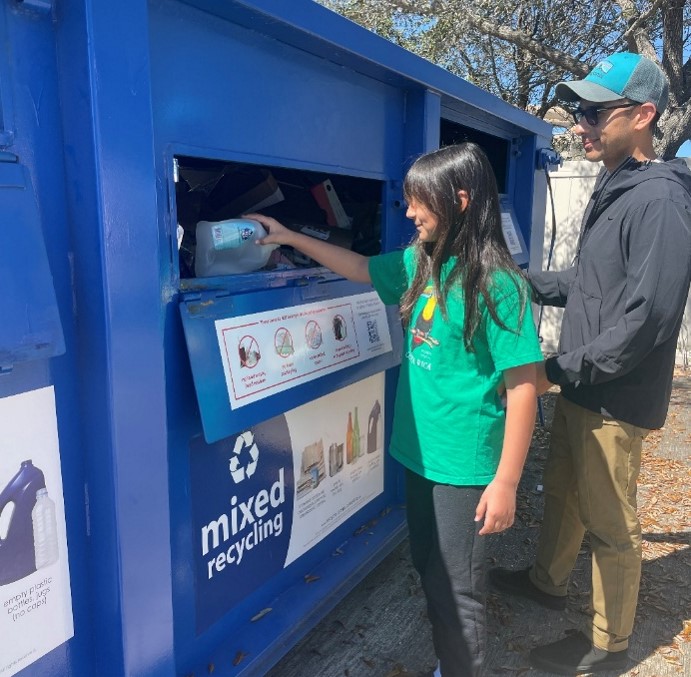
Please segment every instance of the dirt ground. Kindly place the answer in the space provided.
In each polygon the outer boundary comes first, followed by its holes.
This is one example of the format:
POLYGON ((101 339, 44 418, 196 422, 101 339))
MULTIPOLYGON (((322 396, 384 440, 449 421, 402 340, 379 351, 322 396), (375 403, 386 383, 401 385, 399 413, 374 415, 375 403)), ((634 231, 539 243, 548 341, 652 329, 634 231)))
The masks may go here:
MULTIPOLYGON (((676 372, 669 416, 663 430, 652 432, 645 441, 638 496, 639 512, 643 529, 643 569, 636 624, 629 648, 630 665, 625 673, 601 673, 643 677, 691 676, 691 465, 688 457, 691 441, 691 371, 676 372)), ((301 642, 270 671, 267 677, 405 677, 429 668, 435 663, 424 606, 424 599, 404 541, 301 642)), ((584 626, 589 618, 590 560, 586 536, 571 583, 568 604, 565 612, 548 611, 532 603, 491 592, 488 599, 489 642, 487 661, 487 675, 546 675, 528 667, 528 652, 533 646, 560 638, 566 630, 584 626)), ((531 563, 537 542, 543 505, 541 477, 549 442, 551 420, 556 393, 552 391, 543 397, 544 427, 538 425, 519 490, 517 517, 514 527, 503 534, 491 537, 489 548, 490 566, 521 567, 531 563)))

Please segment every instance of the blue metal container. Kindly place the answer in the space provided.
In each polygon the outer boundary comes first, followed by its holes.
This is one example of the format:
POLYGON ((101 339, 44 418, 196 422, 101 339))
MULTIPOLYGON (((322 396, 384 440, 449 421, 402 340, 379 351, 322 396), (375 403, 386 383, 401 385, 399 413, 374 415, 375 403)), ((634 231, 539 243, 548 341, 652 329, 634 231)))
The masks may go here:
POLYGON ((50 652, 22 657, 22 675, 169 677, 208 674, 261 676, 405 536, 401 471, 385 454, 402 340, 396 310, 378 308, 369 287, 352 284, 304 260, 295 267, 196 279, 184 254, 190 226, 202 212, 211 220, 238 217, 237 186, 251 174, 257 189, 284 199, 265 209, 288 209, 297 225, 371 253, 396 249, 413 237, 403 206, 402 179, 416 155, 464 138, 486 148, 498 177, 508 233, 521 266, 541 251, 545 192, 539 169, 540 151, 549 146, 551 127, 307 0, 121 0, 115 4, 98 0, 6 0, 0 12, 0 215, 0 274, 4 289, 0 330, 0 424, 3 399, 47 387, 54 389, 69 560, 73 636, 50 652), (360 434, 348 453, 348 416, 358 404, 360 434))

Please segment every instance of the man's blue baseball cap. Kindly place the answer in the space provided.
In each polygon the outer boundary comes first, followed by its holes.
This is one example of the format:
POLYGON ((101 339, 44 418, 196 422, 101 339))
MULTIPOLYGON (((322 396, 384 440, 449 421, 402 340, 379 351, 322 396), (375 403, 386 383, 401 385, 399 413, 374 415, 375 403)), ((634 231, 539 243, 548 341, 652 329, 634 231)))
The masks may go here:
POLYGON ((668 82, 663 72, 655 62, 639 54, 623 52, 610 56, 603 60, 582 80, 558 83, 556 87, 556 97, 566 101, 576 101, 583 100, 599 103, 609 102, 625 98, 637 103, 652 102, 660 114, 664 111, 668 100, 668 82))

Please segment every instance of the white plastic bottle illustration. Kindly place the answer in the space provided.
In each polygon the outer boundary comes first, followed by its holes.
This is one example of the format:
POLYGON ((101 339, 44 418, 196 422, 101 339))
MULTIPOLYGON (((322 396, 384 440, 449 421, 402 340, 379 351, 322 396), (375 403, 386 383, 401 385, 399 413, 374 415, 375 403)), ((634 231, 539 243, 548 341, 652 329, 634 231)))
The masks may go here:
POLYGON ((50 565, 58 560, 58 543, 55 505, 48 495, 47 489, 43 488, 37 491, 36 498, 36 503, 32 511, 32 519, 33 527, 36 570, 50 565))

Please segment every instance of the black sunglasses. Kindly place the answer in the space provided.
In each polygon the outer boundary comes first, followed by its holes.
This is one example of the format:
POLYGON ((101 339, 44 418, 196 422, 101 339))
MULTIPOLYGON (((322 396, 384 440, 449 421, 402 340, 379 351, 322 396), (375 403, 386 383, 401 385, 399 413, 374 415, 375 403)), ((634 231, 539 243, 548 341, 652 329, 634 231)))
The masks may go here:
POLYGON ((612 106, 592 106, 582 110, 580 107, 570 111, 571 114, 576 124, 579 124, 582 118, 585 118, 589 125, 593 126, 597 126, 599 122, 598 113, 609 110, 613 110, 633 107, 641 105, 640 103, 628 103, 612 106))

